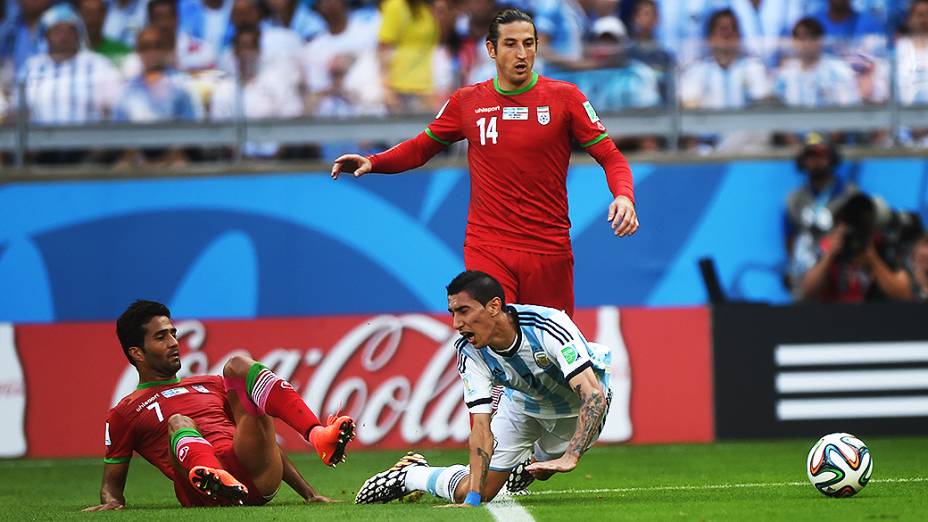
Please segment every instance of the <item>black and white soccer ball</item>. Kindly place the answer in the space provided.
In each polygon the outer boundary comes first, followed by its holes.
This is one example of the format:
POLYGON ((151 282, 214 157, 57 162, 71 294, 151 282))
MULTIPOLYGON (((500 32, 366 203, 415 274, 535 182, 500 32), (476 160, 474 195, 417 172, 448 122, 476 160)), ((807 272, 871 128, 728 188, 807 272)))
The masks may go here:
POLYGON ((846 433, 834 433, 823 436, 811 449, 807 458, 807 475, 813 486, 824 495, 832 497, 846 497, 853 496, 866 486, 870 479, 873 467, 872 457, 865 443, 853 435, 846 433))

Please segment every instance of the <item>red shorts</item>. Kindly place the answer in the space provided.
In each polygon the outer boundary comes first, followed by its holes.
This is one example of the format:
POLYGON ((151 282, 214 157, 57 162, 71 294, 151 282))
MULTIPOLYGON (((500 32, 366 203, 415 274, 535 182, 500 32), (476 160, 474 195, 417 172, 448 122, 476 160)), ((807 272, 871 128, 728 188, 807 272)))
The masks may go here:
POLYGON ((506 303, 540 305, 565 311, 571 317, 574 310, 573 272, 573 253, 557 254, 541 254, 495 247, 464 245, 465 266, 469 270, 477 270, 485 272, 497 279, 504 289, 506 303))
MULTIPOLYGON (((258 506, 268 503, 274 497, 266 498, 259 492, 250 475, 236 457, 232 444, 228 443, 221 446, 215 447, 216 455, 225 470, 231 474, 248 488, 249 493, 244 502, 245 505, 258 506)), ((175 463, 179 480, 174 481, 175 496, 183 507, 217 506, 219 503, 196 491, 186 478, 186 473, 175 463)))

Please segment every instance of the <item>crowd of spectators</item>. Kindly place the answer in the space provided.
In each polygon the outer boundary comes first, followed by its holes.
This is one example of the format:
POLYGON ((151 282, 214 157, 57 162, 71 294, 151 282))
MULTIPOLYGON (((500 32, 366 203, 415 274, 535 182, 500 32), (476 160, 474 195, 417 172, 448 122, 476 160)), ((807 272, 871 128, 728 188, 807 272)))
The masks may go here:
MULTIPOLYGON (((12 119, 24 105, 26 117, 38 124, 79 124, 111 120, 136 122, 309 116, 341 118, 435 111, 456 87, 492 78, 496 73, 483 44, 492 14, 504 6, 520 7, 534 14, 539 37, 538 72, 576 83, 600 112, 663 107, 672 102, 691 109, 736 109, 756 104, 815 107, 884 103, 890 96, 890 57, 896 56, 899 101, 904 104, 928 103, 928 0, 454 0, 0 0, 0 117, 12 119)), ((769 144, 770 136, 735 135, 686 137, 687 146, 717 148, 769 144)), ((904 142, 928 148, 928 130, 905 129, 904 142)), ((272 156, 282 153, 274 144, 248 144, 248 156, 272 156)), ((159 150, 158 158, 180 162, 182 154, 159 150)), ((151 157, 150 153, 132 153, 122 158, 129 162, 151 157)), ((642 147, 660 146, 657 140, 642 140, 642 147)), ((802 139, 785 135, 786 142, 802 139)))

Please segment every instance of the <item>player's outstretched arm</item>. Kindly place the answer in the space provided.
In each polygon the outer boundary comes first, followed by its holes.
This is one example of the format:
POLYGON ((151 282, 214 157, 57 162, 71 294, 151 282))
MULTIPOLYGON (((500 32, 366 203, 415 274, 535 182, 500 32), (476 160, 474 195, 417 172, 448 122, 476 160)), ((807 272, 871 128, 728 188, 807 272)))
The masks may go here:
POLYGON ((357 154, 344 154, 335 160, 332 167, 331 177, 336 180, 341 172, 351 172, 356 177, 360 177, 371 172, 372 167, 372 163, 370 159, 364 156, 357 154))
POLYGON ((609 204, 607 219, 609 221, 614 234, 619 237, 624 237, 633 235, 639 229, 639 224, 634 203, 627 196, 619 195, 609 204))
POLYGON ((125 505, 124 491, 128 473, 129 462, 112 464, 108 463, 104 464, 104 469, 100 495, 100 504, 83 509, 82 511, 87 512, 124 509, 125 505))
POLYGON ((606 395, 595 374, 591 368, 587 368, 569 380, 569 384, 578 394, 581 398, 581 406, 576 429, 563 456, 555 460, 533 463, 525 468, 532 474, 546 475, 557 472, 568 472, 574 469, 582 455, 590 446, 597 436, 607 407, 606 395))
POLYGON ((318 494, 314 488, 308 483, 285 453, 281 447, 280 452, 283 468, 283 481, 289 485, 293 490, 303 498, 305 503, 323 503, 338 502, 338 501, 318 494))
POLYGON ((472 417, 472 426, 469 440, 470 452, 470 473, 467 481, 468 489, 464 494, 464 498, 458 498, 460 492, 455 494, 455 503, 447 506, 464 507, 471 507, 475 505, 479 505, 482 495, 486 488, 486 484, 489 473, 489 466, 493 451, 493 437, 490 427, 491 413, 474 413, 472 417))

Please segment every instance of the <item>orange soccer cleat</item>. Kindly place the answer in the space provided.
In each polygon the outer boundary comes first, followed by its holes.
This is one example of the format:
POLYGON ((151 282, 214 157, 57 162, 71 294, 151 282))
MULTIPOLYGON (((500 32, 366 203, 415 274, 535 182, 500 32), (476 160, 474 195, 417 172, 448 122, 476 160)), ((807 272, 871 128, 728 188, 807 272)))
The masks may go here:
POLYGON ((204 466, 196 466, 189 472, 189 481, 197 491, 206 496, 222 502, 241 506, 248 495, 248 489, 226 470, 204 466))
POLYGON ((334 467, 338 464, 345 461, 345 450, 349 442, 355 438, 355 423, 349 416, 330 416, 327 420, 327 424, 318 426, 310 430, 308 439, 313 445, 324 464, 334 467))

